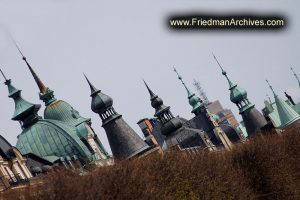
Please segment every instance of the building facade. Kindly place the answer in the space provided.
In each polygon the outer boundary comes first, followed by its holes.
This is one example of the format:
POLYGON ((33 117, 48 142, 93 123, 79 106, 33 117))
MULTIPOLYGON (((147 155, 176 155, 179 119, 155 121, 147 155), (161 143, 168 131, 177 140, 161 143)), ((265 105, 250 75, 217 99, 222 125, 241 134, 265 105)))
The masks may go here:
POLYGON ((33 176, 30 170, 27 166, 26 164, 27 160, 20 152, 17 148, 13 147, 5 138, 0 135, 0 191, 16 185, 28 182, 30 178, 34 177, 33 176))
POLYGON ((217 100, 212 102, 207 105, 207 109, 212 113, 216 115, 218 115, 219 119, 218 118, 218 123, 222 124, 226 124, 230 125, 234 127, 238 127, 239 124, 234 115, 230 109, 224 109, 219 100, 217 100))

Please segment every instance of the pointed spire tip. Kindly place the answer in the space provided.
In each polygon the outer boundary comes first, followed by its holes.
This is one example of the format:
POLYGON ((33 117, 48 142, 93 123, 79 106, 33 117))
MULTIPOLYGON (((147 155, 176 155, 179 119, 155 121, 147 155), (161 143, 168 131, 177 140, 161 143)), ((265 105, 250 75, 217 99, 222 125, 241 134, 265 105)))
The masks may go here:
POLYGON ((225 75, 226 75, 226 72, 222 67, 218 60, 214 54, 215 53, 212 53, 213 57, 222 71, 222 74, 225 75))
POLYGON ((3 72, 1 68, 0 67, 0 71, 6 82, 8 81, 8 80, 3 72))
POLYGON ((274 96, 276 96, 276 94, 273 88, 267 79, 266 80, 266 81, 268 85, 272 92, 273 92, 274 96))
POLYGON ((89 85, 93 85, 91 83, 87 77, 85 73, 83 73, 83 74, 89 85))
POLYGON ((25 62, 31 73, 35 81, 39 88, 41 94, 46 94, 47 92, 47 88, 39 78, 35 72, 34 71, 30 64, 28 62, 26 58, 22 52, 16 41, 12 38, 12 40, 20 54, 21 54, 22 58, 25 62))
POLYGON ((189 97, 193 95, 187 87, 185 83, 182 78, 182 77, 174 67, 175 74, 176 73, 178 77, 178 78, 181 82, 185 88, 188 94, 188 98, 189 97))
POLYGON ((94 87, 85 74, 84 72, 83 74, 84 76, 89 85, 91 92, 91 96, 100 92, 100 90, 98 90, 98 89, 94 87))
POLYGON ((212 53, 212 54, 214 58, 215 60, 216 58, 213 52, 212 53))
POLYGON ((144 79, 143 80, 143 81, 150 95, 150 98, 154 98, 156 96, 150 88, 144 79))

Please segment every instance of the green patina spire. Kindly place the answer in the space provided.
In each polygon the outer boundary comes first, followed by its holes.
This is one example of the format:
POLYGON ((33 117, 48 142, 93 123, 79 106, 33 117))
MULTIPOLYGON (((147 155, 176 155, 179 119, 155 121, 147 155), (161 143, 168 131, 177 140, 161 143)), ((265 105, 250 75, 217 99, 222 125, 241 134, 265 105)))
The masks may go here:
POLYGON ((81 123, 85 122, 89 123, 90 119, 82 118, 84 117, 80 116, 79 112, 73 108, 70 104, 61 100, 57 100, 54 96, 54 92, 44 85, 40 78, 37 75, 31 66, 28 62, 26 58, 21 51, 16 42, 14 42, 18 50, 26 64, 36 83, 40 91, 39 94, 40 99, 45 103, 46 107, 44 111, 44 118, 47 119, 51 119, 61 121, 68 124, 69 125, 77 127, 81 123))
POLYGON ((44 85, 40 78, 37 75, 31 66, 28 62, 26 58, 23 54, 19 47, 14 40, 15 45, 17 48, 22 57, 22 58, 25 62, 33 77, 40 91, 39 95, 41 100, 44 101, 46 106, 47 106, 56 100, 53 93, 55 93, 54 92, 44 85))
POLYGON ((266 80, 267 83, 274 95, 275 101, 279 116, 281 125, 280 128, 284 128, 299 120, 300 119, 300 115, 289 105, 281 98, 276 94, 273 88, 270 84, 268 80, 266 80))
POLYGON ((270 97, 267 93, 266 96, 268 99, 270 104, 272 104, 272 102, 270 97))
POLYGON ((82 118, 84 117, 80 116, 79 112, 73 108, 70 104, 61 100, 57 100, 54 96, 54 92, 50 89, 44 85, 40 78, 37 75, 31 66, 28 62, 26 58, 23 54, 18 46, 15 41, 15 44, 18 50, 22 56, 22 58, 25 62, 35 81, 40 91, 39 95, 41 100, 45 103, 46 107, 44 111, 44 118, 47 119, 52 119, 65 122, 66 123, 72 126, 76 126, 84 122, 88 122, 89 124, 90 119, 82 118))
POLYGON ((227 75, 227 73, 222 67, 218 61, 214 54, 213 55, 213 56, 222 71, 222 73, 226 78, 229 84, 230 96, 230 100, 238 106, 240 115, 246 111, 249 111, 255 106, 248 100, 247 95, 247 91, 242 88, 231 82, 227 75))
POLYGON ((187 87, 183 80, 182 79, 182 75, 181 77, 174 66, 173 69, 176 74, 177 74, 178 78, 181 82, 185 88, 187 92, 189 98, 190 97, 193 95, 187 87))
POLYGON ((182 79, 182 78, 177 71, 175 67, 174 68, 174 72, 177 74, 178 78, 181 82, 185 88, 187 92, 189 101, 189 103, 192 107, 193 108, 191 112, 193 113, 197 112, 202 105, 202 103, 201 99, 189 90, 186 85, 182 79))
POLYGON ((223 75, 225 76, 229 84, 229 90, 230 90, 237 86, 236 84, 233 84, 227 75, 227 73, 222 67, 217 59, 213 53, 213 56, 221 70, 223 75))
POLYGON ((277 95, 274 90, 273 88, 267 79, 266 80, 266 81, 274 96, 278 96, 277 95))
POLYGON ((300 80, 298 76, 295 72, 292 67, 290 68, 298 82, 299 88, 300 86, 300 80))
POLYGON ((25 127, 33 123, 38 120, 39 116, 38 117, 37 113, 41 106, 37 104, 33 104, 23 99, 21 95, 21 90, 17 89, 11 84, 11 80, 6 78, 6 77, 1 69, 0 70, 0 71, 3 76, 5 80, 5 85, 7 85, 9 94, 8 96, 14 100, 15 104, 15 111, 12 120, 18 121, 22 121, 23 122, 22 126, 25 127))

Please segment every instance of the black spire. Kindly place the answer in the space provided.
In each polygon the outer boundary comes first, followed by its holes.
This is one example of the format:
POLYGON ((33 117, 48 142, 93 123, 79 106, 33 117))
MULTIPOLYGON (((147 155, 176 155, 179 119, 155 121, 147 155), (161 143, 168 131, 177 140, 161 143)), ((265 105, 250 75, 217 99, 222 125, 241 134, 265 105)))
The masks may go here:
POLYGON ((85 77, 90 87, 92 100, 91 107, 92 111, 98 114, 102 120, 102 126, 105 130, 112 152, 115 158, 126 158, 128 159, 133 157, 138 156, 149 150, 150 148, 124 120, 121 115, 116 112, 113 107, 113 99, 107 95, 102 93, 101 91, 95 88, 87 78, 85 75, 85 77))
POLYGON ((101 93, 101 91, 94 87, 89 80, 85 74, 83 73, 85 78, 87 81, 90 87, 91 92, 91 96, 98 94, 100 91, 101 93))
POLYGON ((154 94, 147 84, 143 78, 143 81, 150 95, 151 100, 152 99, 156 97, 157 95, 154 94))
POLYGON ((158 118, 162 124, 162 126, 161 130, 164 135, 167 135, 176 130, 182 126, 182 124, 178 119, 174 117, 170 110, 170 106, 166 106, 163 104, 163 100, 160 98, 155 94, 152 91, 148 86, 144 80, 144 82, 148 90, 150 95, 151 105, 155 110, 155 112, 154 116, 158 118))
POLYGON ((155 115, 153 116, 157 117, 162 113, 165 111, 170 109, 170 107, 163 104, 163 100, 154 93, 152 91, 144 80, 143 80, 145 84, 150 95, 151 106, 155 109, 155 115))
POLYGON ((101 118, 103 121, 103 123, 105 123, 113 118, 118 117, 118 115, 114 109, 113 106, 113 99, 109 96, 103 93, 92 85, 88 78, 84 75, 89 85, 91 92, 92 101, 91 108, 93 112, 98 113, 99 113, 101 118))

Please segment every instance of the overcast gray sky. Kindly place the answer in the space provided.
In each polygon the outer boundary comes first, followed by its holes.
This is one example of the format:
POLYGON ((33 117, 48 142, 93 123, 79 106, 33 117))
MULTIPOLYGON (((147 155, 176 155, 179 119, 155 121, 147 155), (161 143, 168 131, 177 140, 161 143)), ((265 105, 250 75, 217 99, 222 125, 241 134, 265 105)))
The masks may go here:
MULTIPOLYGON (((44 104, 39 100, 37 87, 16 49, 5 32, 9 31, 18 42, 27 58, 45 84, 55 92, 56 98, 64 100, 72 105, 83 117, 92 117, 93 127, 109 152, 110 150, 100 118, 90 110, 90 92, 81 72, 85 72, 94 85, 114 99, 114 107, 135 130, 142 135, 136 123, 141 118, 153 116, 154 110, 150 105, 149 96, 142 82, 143 77, 155 92, 161 97, 166 105, 170 105, 174 115, 180 115, 189 119, 193 116, 190 112, 191 108, 188 103, 186 93, 172 69, 174 65, 182 75, 188 86, 195 91, 191 83, 194 78, 200 81, 211 101, 219 99, 224 107, 230 108, 239 120, 238 109, 229 99, 228 85, 211 55, 214 52, 232 80, 248 91, 249 100, 254 103, 258 109, 262 108, 266 94, 272 95, 265 82, 267 77, 277 93, 284 97, 282 92, 287 91, 299 102, 300 93, 295 79, 289 69, 291 65, 300 74, 300 62, 299 58, 300 46, 300 2, 296 0, 225 0, 192 0, 188 1, 176 0, 129 0, 125 1, 73 0, 0 0, 0 66, 16 87, 23 90, 23 97, 31 102, 44 104), (284 32, 208 32, 180 33, 167 31, 166 17, 173 12, 196 12, 255 12, 259 14, 276 13, 287 15, 289 26, 284 32)), ((0 133, 14 145, 21 130, 18 123, 10 120, 14 111, 13 101, 7 97, 7 87, 3 84, 0 88, 0 133)), ((43 114, 44 105, 39 113, 43 114)))

